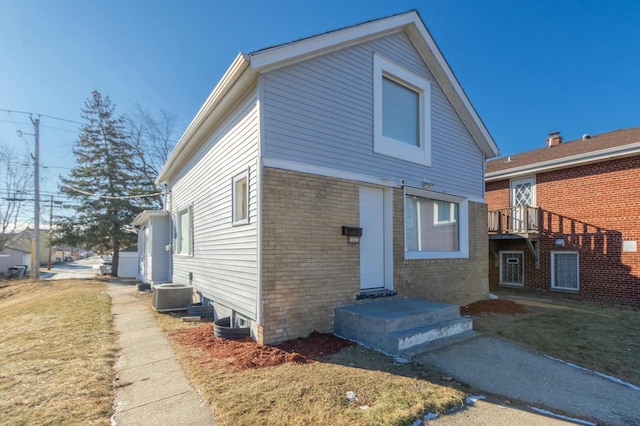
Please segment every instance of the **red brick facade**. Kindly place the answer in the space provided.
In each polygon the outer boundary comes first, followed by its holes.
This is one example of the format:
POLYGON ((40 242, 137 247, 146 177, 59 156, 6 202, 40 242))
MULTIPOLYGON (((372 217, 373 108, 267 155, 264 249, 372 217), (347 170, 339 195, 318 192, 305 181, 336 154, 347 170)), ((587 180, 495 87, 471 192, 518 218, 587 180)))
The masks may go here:
MULTIPOLYGON (((551 292, 551 251, 574 251, 579 253, 579 290, 577 294, 584 299, 640 306, 640 251, 623 251, 623 241, 640 241, 640 155, 540 173, 536 174, 536 198, 540 213, 540 267, 536 269, 533 255, 523 241, 505 240, 491 242, 494 253, 509 250, 524 251, 524 291, 551 292), (557 240, 563 240, 564 246, 555 244, 557 240)), ((505 179, 486 183, 486 197, 489 210, 510 207, 510 179, 505 179)), ((499 286, 499 265, 495 256, 491 254, 489 269, 490 288, 495 289, 499 286)))

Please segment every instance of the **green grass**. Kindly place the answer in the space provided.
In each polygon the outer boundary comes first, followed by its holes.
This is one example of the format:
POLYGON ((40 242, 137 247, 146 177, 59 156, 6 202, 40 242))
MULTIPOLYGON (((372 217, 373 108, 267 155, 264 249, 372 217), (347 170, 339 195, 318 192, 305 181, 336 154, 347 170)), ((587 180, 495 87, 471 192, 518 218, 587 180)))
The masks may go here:
POLYGON ((514 297, 504 296, 526 306, 530 310, 529 314, 512 316, 495 314, 485 314, 473 321, 477 330, 487 334, 512 340, 550 355, 591 369, 611 375, 640 386, 640 311, 628 308, 605 306, 594 303, 535 297, 514 297))

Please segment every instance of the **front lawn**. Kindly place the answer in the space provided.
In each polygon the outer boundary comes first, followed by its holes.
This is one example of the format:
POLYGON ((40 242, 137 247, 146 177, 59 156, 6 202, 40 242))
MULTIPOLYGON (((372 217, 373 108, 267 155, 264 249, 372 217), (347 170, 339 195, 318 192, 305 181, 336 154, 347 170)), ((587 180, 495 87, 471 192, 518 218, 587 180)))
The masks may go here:
POLYGON ((114 372, 113 365, 116 359, 116 349, 112 327, 111 303, 104 282, 89 280, 48 281, 37 282, 23 281, 0 282, 0 396, 0 417, 2 424, 19 425, 43 424, 56 425, 109 425, 112 413, 114 372))
POLYGON ((466 396, 461 387, 433 370, 411 363, 398 362, 391 358, 359 346, 353 345, 331 356, 322 356, 311 362, 299 353, 283 352, 275 347, 260 347, 254 342, 239 342, 235 344, 216 342, 213 337, 212 324, 183 323, 178 317, 156 314, 160 326, 167 332, 178 358, 192 382, 212 409, 218 425, 411 425, 418 418, 430 412, 441 413, 452 407, 461 405, 466 396))
POLYGON ((557 358, 622 379, 640 386, 640 310, 630 308, 607 306, 595 303, 569 300, 557 297, 542 297, 515 295, 507 293, 499 296, 503 299, 509 299, 527 308, 528 313, 511 315, 494 313, 483 313, 474 319, 474 329, 486 334, 512 340, 557 358))

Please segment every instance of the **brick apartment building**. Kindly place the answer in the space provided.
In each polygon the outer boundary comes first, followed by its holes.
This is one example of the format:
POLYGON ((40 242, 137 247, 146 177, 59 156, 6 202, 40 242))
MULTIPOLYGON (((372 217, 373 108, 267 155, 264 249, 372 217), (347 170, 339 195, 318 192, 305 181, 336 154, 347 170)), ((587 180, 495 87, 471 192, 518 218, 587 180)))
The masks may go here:
POLYGON ((619 130, 595 136, 584 135, 581 139, 563 143, 559 133, 551 133, 544 148, 489 161, 486 167, 486 197, 489 213, 489 280, 491 290, 501 287, 520 288, 525 291, 542 293, 559 292, 574 294, 583 299, 640 306, 640 255, 638 251, 640 212, 640 128, 619 130))

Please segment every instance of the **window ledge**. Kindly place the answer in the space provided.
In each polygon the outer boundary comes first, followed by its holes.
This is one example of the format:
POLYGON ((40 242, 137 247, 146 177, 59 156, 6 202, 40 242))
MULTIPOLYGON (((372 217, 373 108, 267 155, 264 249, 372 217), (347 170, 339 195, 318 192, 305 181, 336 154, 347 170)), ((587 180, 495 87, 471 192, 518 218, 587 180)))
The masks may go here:
POLYGON ((468 253, 460 252, 424 252, 406 251, 405 254, 405 259, 408 260, 438 259, 465 259, 469 257, 468 253))
POLYGON ((574 294, 578 294, 580 291, 579 287, 578 289, 563 288, 551 287, 550 290, 552 292, 561 293, 574 294))
POLYGON ((505 288, 522 289, 524 288, 524 284, 503 283, 502 283, 499 283, 499 287, 505 288))

